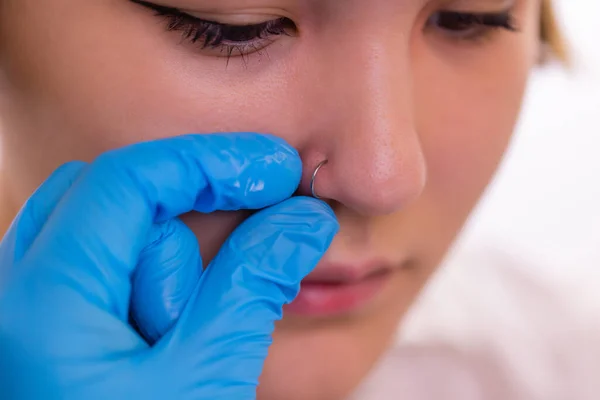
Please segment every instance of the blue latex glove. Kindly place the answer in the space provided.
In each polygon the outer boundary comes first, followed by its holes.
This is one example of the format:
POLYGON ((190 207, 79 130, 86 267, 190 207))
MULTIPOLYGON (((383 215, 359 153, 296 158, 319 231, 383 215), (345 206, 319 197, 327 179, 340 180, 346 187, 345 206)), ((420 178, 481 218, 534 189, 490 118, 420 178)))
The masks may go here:
POLYGON ((296 151, 277 138, 250 134, 193 135, 134 145, 104 154, 91 164, 70 163, 57 170, 29 199, 0 245, 0 398, 13 400, 46 399, 253 399, 274 326, 284 304, 296 297, 301 279, 310 272, 327 249, 338 227, 333 211, 323 202, 303 197, 291 197, 301 177, 301 162, 296 151), (217 210, 262 209, 237 228, 204 273, 195 236, 176 217, 192 210, 207 213, 217 210), (131 314, 145 338, 128 322, 131 314))

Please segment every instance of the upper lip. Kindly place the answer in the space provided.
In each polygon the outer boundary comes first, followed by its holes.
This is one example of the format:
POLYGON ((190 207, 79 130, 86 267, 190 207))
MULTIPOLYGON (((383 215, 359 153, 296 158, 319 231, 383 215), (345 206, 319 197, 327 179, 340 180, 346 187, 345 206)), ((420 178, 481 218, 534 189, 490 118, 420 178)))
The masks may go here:
POLYGON ((305 278, 304 282, 313 283, 327 283, 348 284, 358 282, 364 280, 373 276, 383 274, 389 272, 394 269, 394 264, 383 260, 373 260, 359 263, 341 263, 325 262, 317 266, 316 269, 305 278))

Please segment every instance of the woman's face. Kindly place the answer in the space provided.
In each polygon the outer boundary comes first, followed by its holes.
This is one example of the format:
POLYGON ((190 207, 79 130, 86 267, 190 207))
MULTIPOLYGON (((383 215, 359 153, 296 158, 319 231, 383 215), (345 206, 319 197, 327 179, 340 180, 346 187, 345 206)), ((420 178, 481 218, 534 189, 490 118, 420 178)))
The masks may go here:
MULTIPOLYGON (((304 161, 305 174, 300 193, 307 193, 311 174, 320 160, 329 160, 316 177, 316 192, 333 205, 342 229, 320 265, 306 281, 298 301, 288 308, 278 327, 259 390, 261 399, 338 399, 353 389, 388 345, 401 317, 441 260, 495 170, 515 123, 528 72, 537 59, 540 0, 152 0, 156 4, 125 0, 0 0, 0 101, 4 127, 5 199, 16 209, 57 165, 72 159, 90 160, 107 150, 136 142, 188 133, 247 131, 277 134, 298 149, 304 161), (251 23, 253 28, 230 28, 251 23)), ((226 237, 247 215, 241 212, 185 216, 185 220, 197 235, 207 264, 226 237)))

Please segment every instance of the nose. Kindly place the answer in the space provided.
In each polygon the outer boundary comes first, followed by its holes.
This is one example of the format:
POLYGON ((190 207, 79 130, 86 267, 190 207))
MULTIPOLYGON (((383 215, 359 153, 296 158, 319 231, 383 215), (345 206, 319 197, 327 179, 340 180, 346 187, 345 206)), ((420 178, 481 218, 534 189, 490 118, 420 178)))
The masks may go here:
POLYGON ((399 37, 397 41, 377 42, 370 40, 361 47, 354 40, 352 48, 337 47, 336 51, 326 53, 326 62, 316 64, 329 66, 327 70, 320 70, 321 81, 316 85, 318 89, 311 95, 313 112, 310 120, 317 121, 312 127, 310 143, 306 152, 303 185, 310 192, 310 182, 315 169, 324 158, 328 162, 319 169, 314 181, 314 189, 320 198, 337 201, 363 215, 383 215, 393 213, 405 207, 420 195, 425 183, 426 170, 424 158, 415 124, 408 44, 403 44, 406 40, 399 37))

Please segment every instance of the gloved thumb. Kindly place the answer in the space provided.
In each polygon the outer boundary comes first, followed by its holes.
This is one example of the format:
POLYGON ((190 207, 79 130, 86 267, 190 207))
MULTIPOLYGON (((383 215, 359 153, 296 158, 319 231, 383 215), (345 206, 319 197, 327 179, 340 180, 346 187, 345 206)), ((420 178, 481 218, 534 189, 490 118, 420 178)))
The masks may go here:
POLYGON ((169 365, 172 376, 160 378, 170 381, 179 388, 186 388, 185 398, 254 399, 259 377, 268 351, 275 322, 281 318, 283 305, 292 301, 298 294, 301 280, 312 271, 326 251, 338 229, 338 224, 333 212, 326 203, 312 198, 296 197, 256 213, 242 224, 230 237, 214 260, 203 274, 190 300, 173 329, 154 346, 153 351, 159 365, 169 365))

